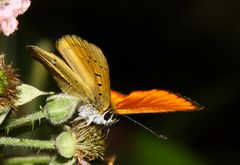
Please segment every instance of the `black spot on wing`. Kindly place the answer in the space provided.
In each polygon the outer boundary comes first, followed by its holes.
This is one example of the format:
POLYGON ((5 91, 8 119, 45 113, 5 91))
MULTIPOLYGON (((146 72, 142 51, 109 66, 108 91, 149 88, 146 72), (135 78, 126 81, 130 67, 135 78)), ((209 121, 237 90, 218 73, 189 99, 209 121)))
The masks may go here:
POLYGON ((99 74, 95 73, 96 76, 101 77, 103 77, 99 74))

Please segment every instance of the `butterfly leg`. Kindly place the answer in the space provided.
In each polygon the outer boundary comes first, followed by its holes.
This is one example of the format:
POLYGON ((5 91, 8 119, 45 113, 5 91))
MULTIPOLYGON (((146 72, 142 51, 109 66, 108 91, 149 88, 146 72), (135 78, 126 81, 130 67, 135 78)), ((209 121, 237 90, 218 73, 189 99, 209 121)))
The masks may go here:
POLYGON ((93 116, 89 116, 89 117, 86 121, 86 126, 88 126, 93 122, 96 117, 95 115, 93 116))
POLYGON ((88 126, 93 122, 94 118, 90 118, 86 119, 81 117, 79 117, 75 118, 72 122, 72 123, 75 122, 83 121, 83 125, 82 123, 81 128, 87 127, 88 126))

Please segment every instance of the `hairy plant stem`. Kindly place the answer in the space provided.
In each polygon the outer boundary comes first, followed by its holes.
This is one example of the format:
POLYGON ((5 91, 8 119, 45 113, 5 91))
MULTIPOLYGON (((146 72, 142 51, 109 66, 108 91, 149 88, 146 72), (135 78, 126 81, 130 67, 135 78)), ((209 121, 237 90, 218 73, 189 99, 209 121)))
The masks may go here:
POLYGON ((50 162, 52 158, 49 156, 32 156, 30 157, 22 157, 10 158, 3 161, 3 164, 6 165, 12 165, 27 164, 49 164, 49 162, 50 162))
POLYGON ((55 145, 55 141, 49 140, 40 140, 24 139, 18 138, 4 137, 0 137, 0 145, 8 146, 6 145, 14 146, 25 147, 29 147, 39 149, 44 149, 49 150, 56 149, 55 145))
POLYGON ((47 113, 44 111, 39 111, 37 112, 32 114, 16 119, 12 119, 6 120, 0 128, 2 129, 6 129, 8 133, 9 131, 9 130, 20 127, 28 125, 32 125, 32 129, 34 127, 34 123, 37 119, 40 122, 42 118, 46 118, 47 117, 47 113))

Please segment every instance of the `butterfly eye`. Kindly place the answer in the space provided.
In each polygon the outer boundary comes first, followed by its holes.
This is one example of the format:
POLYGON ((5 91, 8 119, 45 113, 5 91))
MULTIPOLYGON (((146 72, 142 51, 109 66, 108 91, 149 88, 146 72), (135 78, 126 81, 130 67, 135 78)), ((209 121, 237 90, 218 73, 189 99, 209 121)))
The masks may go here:
POLYGON ((109 111, 108 111, 104 113, 104 118, 106 121, 110 119, 112 117, 113 113, 109 111))

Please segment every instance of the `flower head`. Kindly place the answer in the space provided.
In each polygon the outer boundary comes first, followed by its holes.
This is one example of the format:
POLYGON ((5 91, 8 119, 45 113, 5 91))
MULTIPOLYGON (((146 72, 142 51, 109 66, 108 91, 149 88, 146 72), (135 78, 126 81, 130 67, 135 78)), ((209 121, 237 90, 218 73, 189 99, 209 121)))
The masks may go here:
POLYGON ((86 125, 85 126, 86 122, 78 121, 72 122, 72 126, 67 128, 67 131, 62 132, 56 139, 56 146, 60 155, 68 159, 74 157, 78 160, 78 164, 85 165, 89 165, 89 161, 92 161, 99 158, 103 159, 104 154, 106 146, 105 139, 106 132, 104 130, 101 126, 95 125, 86 125))
POLYGON ((14 32, 16 29, 17 31, 18 22, 16 18, 17 16, 22 14, 29 8, 30 4, 30 0, 0 0, 0 32, 1 30, 4 34, 4 35, 8 36, 14 32))
POLYGON ((11 65, 6 65, 4 59, 4 55, 0 55, 0 108, 3 107, 14 107, 15 102, 18 98, 18 94, 17 85, 18 87, 21 83, 18 77, 19 76, 14 73, 14 70, 11 65))
POLYGON ((85 163, 86 165, 88 161, 91 161, 99 158, 103 159, 104 154, 106 146, 105 139, 105 135, 106 133, 101 126, 95 125, 84 126, 85 122, 75 122, 71 129, 73 133, 74 131, 76 142, 76 150, 75 155, 78 160, 79 163, 84 164, 83 162, 87 162, 85 163))

